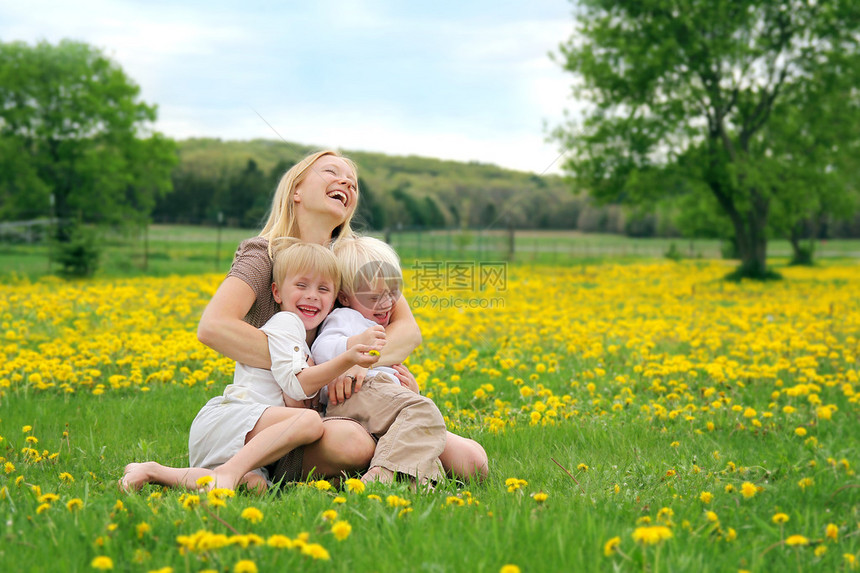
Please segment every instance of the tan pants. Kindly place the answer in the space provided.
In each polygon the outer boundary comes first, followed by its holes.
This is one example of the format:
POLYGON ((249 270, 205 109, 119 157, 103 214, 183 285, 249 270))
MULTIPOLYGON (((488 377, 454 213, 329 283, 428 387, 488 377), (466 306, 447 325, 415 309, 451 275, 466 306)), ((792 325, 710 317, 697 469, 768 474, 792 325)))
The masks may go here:
POLYGON ((366 379, 360 390, 342 403, 327 406, 326 417, 344 417, 356 420, 369 432, 378 438, 376 449, 369 467, 380 466, 391 471, 411 475, 420 481, 441 479, 445 475, 438 457, 445 448, 447 433, 443 417, 433 401, 410 390, 382 375, 375 375, 366 379))

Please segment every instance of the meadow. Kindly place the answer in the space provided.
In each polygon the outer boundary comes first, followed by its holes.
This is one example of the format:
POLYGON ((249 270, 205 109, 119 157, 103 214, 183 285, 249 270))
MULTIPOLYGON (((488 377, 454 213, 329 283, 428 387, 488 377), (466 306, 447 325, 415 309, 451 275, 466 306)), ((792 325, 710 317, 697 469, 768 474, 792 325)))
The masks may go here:
POLYGON ((422 328, 424 343, 407 362, 425 393, 437 402, 452 430, 482 442, 490 457, 490 478, 482 483, 445 482, 429 493, 414 493, 404 485, 335 488, 323 480, 297 484, 259 496, 241 491, 206 495, 147 486, 134 496, 120 493, 115 485, 126 462, 152 459, 175 466, 187 463, 187 430, 199 407, 231 380, 233 363, 200 345, 195 334, 198 317, 223 274, 103 279, 74 283, 51 278, 7 278, 0 286, 0 568, 4 571, 202 571, 243 572, 297 569, 312 571, 851 571, 860 569, 860 481, 857 477, 860 351, 860 267, 854 262, 825 262, 814 268, 781 268, 785 281, 728 283, 720 279, 732 268, 723 261, 587 263, 558 266, 511 265, 493 269, 475 264, 472 282, 431 265, 407 267, 405 293, 422 328))

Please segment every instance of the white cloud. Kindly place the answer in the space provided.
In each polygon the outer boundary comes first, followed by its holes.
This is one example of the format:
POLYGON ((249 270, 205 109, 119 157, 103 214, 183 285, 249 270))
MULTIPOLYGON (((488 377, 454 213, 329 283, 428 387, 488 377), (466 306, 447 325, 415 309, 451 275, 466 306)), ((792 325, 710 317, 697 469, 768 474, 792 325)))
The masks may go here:
POLYGON ((547 55, 571 34, 573 26, 566 0, 470 4, 443 0, 440 5, 404 4, 382 0, 332 0, 311 4, 288 3, 216 2, 191 6, 192 1, 154 2, 91 0, 64 2, 36 1, 0 4, 0 39, 55 42, 68 36, 104 48, 141 87, 143 100, 160 105, 158 128, 173 137, 209 136, 235 140, 275 136, 253 111, 256 107, 289 141, 398 154, 413 154, 492 163, 541 173, 559 153, 555 145, 545 143, 545 122, 552 128, 563 121, 562 109, 573 107, 568 97, 571 80, 547 55))

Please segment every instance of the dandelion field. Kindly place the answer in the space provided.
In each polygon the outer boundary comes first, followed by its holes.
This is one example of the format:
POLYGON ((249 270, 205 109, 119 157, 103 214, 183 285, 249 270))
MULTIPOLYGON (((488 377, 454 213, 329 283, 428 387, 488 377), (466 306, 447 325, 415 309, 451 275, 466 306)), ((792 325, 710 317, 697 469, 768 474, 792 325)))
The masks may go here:
POLYGON ((171 465, 187 464, 187 430, 199 406, 231 380, 233 364, 196 342, 197 317, 222 278, 218 275, 63 282, 51 279, 0 284, 0 568, 4 571, 268 571, 290 569, 313 571, 753 571, 860 570, 860 480, 859 476, 860 265, 832 262, 814 269, 783 269, 783 282, 729 284, 719 279, 729 270, 719 262, 510 266, 504 290, 426 292, 407 270, 406 291, 425 338, 408 363, 424 392, 435 399, 453 431, 480 441, 490 457, 490 477, 485 483, 443 483, 432 493, 413 493, 405 485, 331 488, 321 480, 258 496, 243 491, 206 496, 148 486, 136 495, 120 494, 115 485, 126 462, 152 459, 171 465))

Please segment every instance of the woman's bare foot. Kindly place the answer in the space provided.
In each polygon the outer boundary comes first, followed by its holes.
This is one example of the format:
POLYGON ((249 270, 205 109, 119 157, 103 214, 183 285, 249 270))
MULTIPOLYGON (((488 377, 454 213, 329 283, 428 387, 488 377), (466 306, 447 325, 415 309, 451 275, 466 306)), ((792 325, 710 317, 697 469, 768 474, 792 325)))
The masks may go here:
POLYGON ((395 473, 394 472, 383 467, 375 466, 369 469, 361 478, 361 482, 368 483, 375 481, 386 484, 390 484, 394 482, 395 473))
POLYGON ((121 490, 126 493, 133 493, 139 490, 153 479, 154 471, 159 464, 155 462, 145 462, 141 463, 130 463, 125 467, 123 477, 119 480, 118 485, 121 490))

